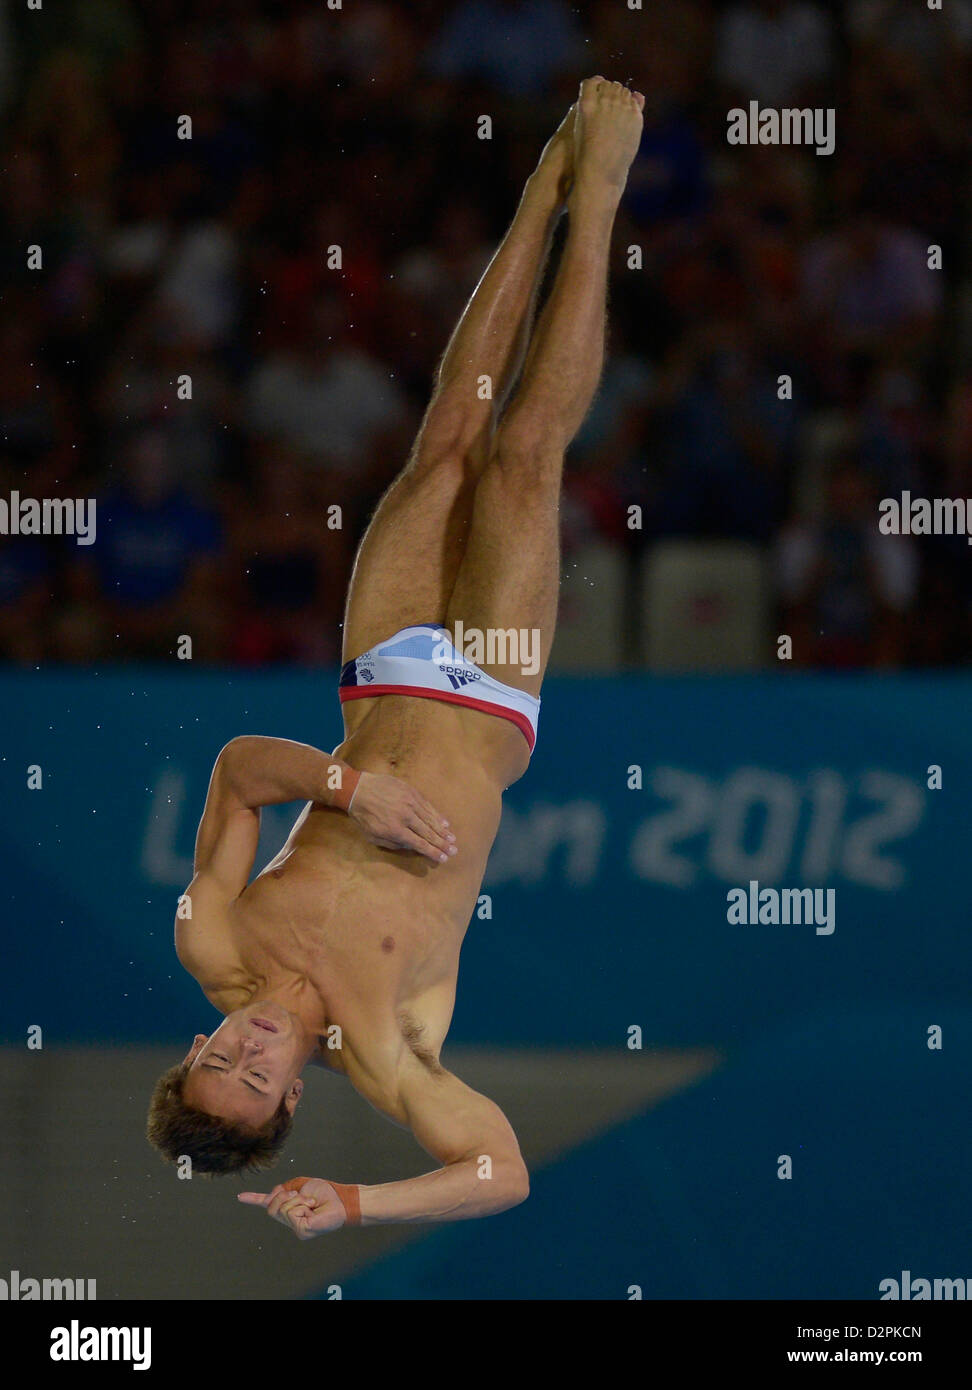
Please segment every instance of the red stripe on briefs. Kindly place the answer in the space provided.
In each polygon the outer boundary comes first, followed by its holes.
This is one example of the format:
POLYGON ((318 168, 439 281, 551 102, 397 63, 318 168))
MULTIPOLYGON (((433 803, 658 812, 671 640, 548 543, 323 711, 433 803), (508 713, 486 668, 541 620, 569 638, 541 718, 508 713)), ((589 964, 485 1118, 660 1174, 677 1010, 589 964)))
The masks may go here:
POLYGON ((348 700, 394 694, 419 698, 432 699, 464 706, 505 719, 515 724, 523 734, 532 753, 536 741, 532 724, 526 715, 499 705, 451 692, 441 691, 424 687, 378 685, 374 686, 348 686, 339 688, 339 698, 342 703, 348 700))

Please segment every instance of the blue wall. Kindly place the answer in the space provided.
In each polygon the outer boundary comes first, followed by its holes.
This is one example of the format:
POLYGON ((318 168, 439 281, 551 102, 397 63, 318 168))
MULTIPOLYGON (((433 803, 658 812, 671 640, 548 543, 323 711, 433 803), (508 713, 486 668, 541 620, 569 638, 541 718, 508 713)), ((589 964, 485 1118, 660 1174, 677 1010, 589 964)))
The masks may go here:
MULTIPOLYGON (((966 1004, 970 949, 965 907, 967 789, 972 778, 970 681, 793 678, 550 680, 545 688, 538 749, 528 775, 512 790, 485 884, 493 899, 493 920, 474 923, 466 942, 454 1035, 459 1042, 616 1043, 621 1019, 642 1024, 646 1040, 667 1044, 740 1042, 822 1003, 914 1001, 966 1004), (766 885, 835 887, 836 931, 827 937, 806 926, 729 926, 726 891, 753 878, 766 885), (942 765, 943 790, 926 790, 926 769, 942 765), (628 768, 641 766, 643 789, 630 790, 628 768)), ((2 1019, 4 1038, 17 1041, 35 1008, 40 960, 51 1040, 170 1039, 198 1023, 201 996, 175 962, 170 936, 176 899, 188 880, 194 835, 215 753, 234 732, 266 732, 334 747, 342 736, 332 676, 306 675, 7 675, 0 680, 5 750, 0 835, 7 932, 2 1019), (26 789, 30 764, 42 767, 43 789, 26 789)), ((283 839, 291 807, 266 812, 266 853, 283 839)))
MULTIPOLYGON (((625 1047, 628 1027, 640 1025, 646 1046, 718 1046, 728 1063, 710 1079, 602 1136, 535 1177, 531 1202, 498 1220, 440 1231, 362 1275, 350 1293, 449 1297, 456 1260, 464 1260, 463 1296, 620 1296, 634 1282, 649 1296, 876 1296, 877 1279, 906 1269, 942 1277, 972 1276, 964 1237, 969 1227, 966 1084, 971 1033, 966 794, 972 778, 972 681, 964 678, 825 678, 794 673, 771 678, 550 680, 545 687, 539 744, 530 773, 511 791, 487 878, 493 918, 474 922, 464 949, 453 1041, 484 1045, 625 1047), (756 878, 763 885, 836 889, 836 931, 819 936, 812 926, 729 925, 726 891, 756 878), (769 1178, 778 1152, 792 1152, 803 1166, 802 1185, 769 1178), (597 1211, 565 1223, 562 1213, 595 1178, 597 1211), (943 1050, 926 1048, 928 1026, 944 1028, 943 1050), (927 789, 929 765, 942 766, 943 790, 927 789), (633 765, 641 766, 642 789, 628 787, 633 765), (555 1235, 563 1259, 547 1256, 555 1235)), ((170 938, 176 897, 187 881, 194 834, 214 754, 236 732, 265 732, 333 747, 342 737, 333 675, 121 673, 6 675, 0 681, 4 744, 0 880, 6 903, 0 1021, 4 1041, 22 1043, 28 1024, 43 1023, 46 1044, 183 1040, 212 1022, 213 1012, 175 960, 170 938), (27 790, 27 765, 43 768, 43 790, 27 790)), ((283 840, 286 815, 267 815, 266 852, 283 840)))

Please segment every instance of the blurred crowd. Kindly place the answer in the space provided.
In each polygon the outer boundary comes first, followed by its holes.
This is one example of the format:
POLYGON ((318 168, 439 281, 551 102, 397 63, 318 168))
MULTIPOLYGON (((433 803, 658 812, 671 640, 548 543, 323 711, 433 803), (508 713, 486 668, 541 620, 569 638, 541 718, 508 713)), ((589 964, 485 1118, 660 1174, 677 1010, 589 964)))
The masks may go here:
POLYGON ((38 11, 0 0, 0 294, 0 494, 98 498, 98 543, 0 537, 0 658, 15 663, 169 659, 184 632, 202 663, 334 663, 355 542, 382 491, 403 463, 453 323, 514 212, 523 182, 585 75, 604 73, 646 93, 645 132, 615 238, 609 358, 599 396, 569 457, 563 520, 567 556, 595 540, 617 548, 631 577, 662 538, 733 538, 758 548, 774 591, 774 631, 794 634, 796 659, 817 666, 948 666, 968 662, 972 600, 966 538, 879 536, 877 500, 898 495, 972 497, 972 314, 968 190, 972 5, 952 0, 937 12, 914 0, 643 0, 570 5, 561 0, 348 0, 333 9, 323 0, 72 0, 38 11), (750 104, 836 108, 836 151, 727 144, 727 110, 750 104), (27 246, 43 248, 43 269, 28 269, 27 246), (642 530, 625 524, 632 503, 642 506, 642 530), (481 114, 492 117, 492 139, 477 138, 481 114), (942 269, 928 268, 931 245, 941 246, 942 269))

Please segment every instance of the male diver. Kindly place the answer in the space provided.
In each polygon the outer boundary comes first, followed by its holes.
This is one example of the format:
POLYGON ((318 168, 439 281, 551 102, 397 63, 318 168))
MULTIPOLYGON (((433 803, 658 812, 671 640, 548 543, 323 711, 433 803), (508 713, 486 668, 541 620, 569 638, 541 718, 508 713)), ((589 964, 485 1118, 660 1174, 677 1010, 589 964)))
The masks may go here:
POLYGON ((312 1061, 344 1075, 367 1102, 412 1133, 438 1166, 421 1177, 371 1186, 298 1177, 265 1193, 239 1194, 305 1238, 349 1224, 460 1220, 499 1212, 526 1199, 529 1180, 512 1127, 497 1105, 450 1073, 439 1060, 453 1011, 461 946, 499 823, 503 790, 523 775, 536 739, 540 687, 554 635, 559 583, 559 500, 564 452, 588 411, 602 367, 611 229, 641 134, 644 98, 618 83, 590 78, 528 180, 512 225, 465 309, 437 372, 434 392, 407 465, 382 499, 359 547, 347 600, 340 688, 346 738, 332 755, 283 739, 243 736, 229 742, 216 761, 197 838, 193 879, 176 923, 176 953, 225 1020, 158 1081, 149 1116, 149 1137, 168 1159, 190 1156, 195 1172, 235 1172, 266 1166, 283 1144, 302 1090, 301 1070, 312 1061), (248 884, 257 847, 261 806, 298 800, 308 801, 279 854, 248 884), (552 290, 535 325, 534 308, 555 226, 566 210, 568 226, 552 290), (489 634, 538 633, 537 660, 506 660, 489 634), (459 626, 485 636, 486 659, 475 665, 454 642, 459 626))

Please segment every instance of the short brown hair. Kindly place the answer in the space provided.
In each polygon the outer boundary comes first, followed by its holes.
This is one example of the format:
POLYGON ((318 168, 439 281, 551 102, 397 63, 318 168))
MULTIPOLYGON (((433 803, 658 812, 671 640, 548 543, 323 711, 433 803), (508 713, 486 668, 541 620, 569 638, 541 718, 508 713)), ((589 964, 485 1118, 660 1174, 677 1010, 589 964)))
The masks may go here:
POLYGON ((164 1072, 154 1087, 148 1114, 147 1135, 149 1142, 169 1161, 174 1163, 186 1155, 191 1159, 193 1174, 232 1174, 248 1171, 260 1171, 273 1165, 291 1130, 293 1119, 283 1099, 272 1118, 257 1130, 193 1108, 184 1100, 184 1086, 190 1067, 181 1063, 164 1072))

